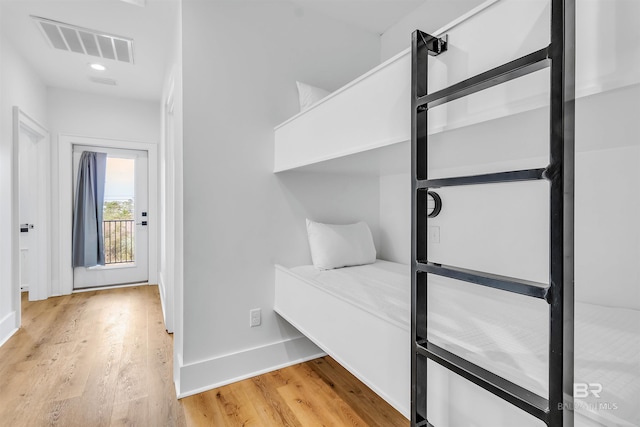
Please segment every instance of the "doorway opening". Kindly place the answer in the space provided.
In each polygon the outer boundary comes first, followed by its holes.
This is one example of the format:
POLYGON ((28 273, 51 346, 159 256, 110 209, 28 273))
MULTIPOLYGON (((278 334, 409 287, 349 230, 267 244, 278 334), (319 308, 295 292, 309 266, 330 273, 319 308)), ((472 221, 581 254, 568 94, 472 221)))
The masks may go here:
POLYGON ((139 150, 119 149, 96 146, 73 145, 73 168, 74 172, 73 187, 77 192, 80 158, 84 151, 107 153, 104 189, 104 202, 102 206, 102 221, 99 225, 103 238, 104 264, 87 267, 75 267, 73 273, 73 290, 148 282, 149 237, 148 228, 148 152, 139 150))
POLYGON ((49 132, 41 125, 18 107, 13 107, 13 131, 14 167, 13 222, 12 226, 14 230, 12 251, 15 257, 12 269, 13 282, 19 285, 14 297, 16 312, 20 312, 22 292, 28 293, 28 299, 32 301, 47 298, 50 286, 49 219, 48 209, 50 197, 49 162, 50 153, 49 132))

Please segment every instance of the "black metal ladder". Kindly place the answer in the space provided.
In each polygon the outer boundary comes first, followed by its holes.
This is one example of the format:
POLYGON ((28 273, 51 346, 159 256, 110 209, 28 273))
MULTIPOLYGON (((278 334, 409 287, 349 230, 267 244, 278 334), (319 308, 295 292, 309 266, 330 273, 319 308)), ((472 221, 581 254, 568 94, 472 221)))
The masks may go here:
POLYGON ((428 94, 427 85, 428 56, 436 56, 446 51, 450 39, 434 37, 420 31, 414 32, 412 42, 412 362, 411 367, 412 389, 411 426, 431 426, 427 418, 427 359, 435 362, 543 421, 550 427, 573 427, 573 199, 574 175, 574 66, 575 0, 551 0, 551 42, 549 46, 436 92, 428 94), (487 184, 548 179, 550 186, 549 283, 544 284, 508 277, 440 265, 429 262, 427 251, 427 203, 429 190, 440 187, 487 184), (549 165, 545 168, 512 171, 439 179, 428 179, 427 156, 428 149, 427 111, 431 108, 529 74, 550 66, 550 150, 549 165), (427 298, 428 278, 432 274, 544 300, 549 304, 549 392, 547 397, 540 396, 444 349, 427 340, 427 298))

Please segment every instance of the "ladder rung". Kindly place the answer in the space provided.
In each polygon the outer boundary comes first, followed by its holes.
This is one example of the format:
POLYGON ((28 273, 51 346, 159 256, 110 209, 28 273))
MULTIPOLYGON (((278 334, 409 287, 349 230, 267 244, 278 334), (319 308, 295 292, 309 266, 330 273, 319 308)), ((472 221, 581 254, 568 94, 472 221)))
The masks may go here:
POLYGON ((428 341, 424 340, 416 343, 418 353, 428 358, 508 402, 532 415, 546 423, 549 413, 548 404, 548 400, 518 385, 476 365, 428 341))
POLYGON ((531 169, 525 170, 494 173, 478 175, 446 178, 425 180, 419 180, 417 183, 417 189, 435 188, 453 186, 473 185, 482 184, 499 183, 523 181, 538 180, 545 178, 545 168, 531 169))
POLYGON ((424 272, 459 280, 479 285, 541 299, 548 301, 550 286, 540 283, 482 272, 457 268, 448 266, 446 267, 428 262, 418 262, 416 267, 418 271, 424 272))
POLYGON ((540 50, 497 67, 436 92, 418 98, 416 106, 419 108, 426 106, 430 108, 443 104, 468 95, 487 89, 494 86, 523 76, 550 66, 550 61, 548 52, 549 48, 547 47, 540 50))

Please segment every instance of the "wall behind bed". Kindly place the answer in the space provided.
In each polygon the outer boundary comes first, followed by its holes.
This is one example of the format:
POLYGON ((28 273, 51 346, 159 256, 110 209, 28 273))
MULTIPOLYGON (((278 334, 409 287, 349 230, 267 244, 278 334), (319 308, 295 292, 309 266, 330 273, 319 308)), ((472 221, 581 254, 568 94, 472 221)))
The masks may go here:
POLYGON ((377 230, 378 182, 355 179, 345 186, 340 180, 305 174, 286 176, 273 175, 273 127, 298 112, 296 80, 334 90, 376 65, 379 58, 379 35, 355 29, 305 8, 283 1, 185 1, 183 5, 184 218, 183 356, 179 368, 178 394, 184 396, 317 355, 319 350, 272 311, 273 304, 274 262, 292 265, 309 261, 308 247, 304 231, 305 215, 321 220, 348 222, 357 219, 357 204, 372 205, 368 219, 377 230), (249 328, 249 309, 262 308, 262 326, 249 328))

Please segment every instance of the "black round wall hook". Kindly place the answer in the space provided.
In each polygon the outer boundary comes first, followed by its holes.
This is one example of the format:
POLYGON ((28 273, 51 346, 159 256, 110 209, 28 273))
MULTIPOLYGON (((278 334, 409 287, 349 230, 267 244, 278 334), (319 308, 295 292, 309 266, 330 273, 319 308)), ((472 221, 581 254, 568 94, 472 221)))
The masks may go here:
POLYGON ((429 218, 433 218, 437 216, 441 211, 442 207, 442 201, 440 196, 436 192, 432 191, 428 191, 427 194, 432 197, 434 201, 434 205, 433 210, 426 216, 429 218))

